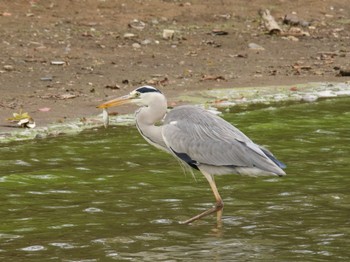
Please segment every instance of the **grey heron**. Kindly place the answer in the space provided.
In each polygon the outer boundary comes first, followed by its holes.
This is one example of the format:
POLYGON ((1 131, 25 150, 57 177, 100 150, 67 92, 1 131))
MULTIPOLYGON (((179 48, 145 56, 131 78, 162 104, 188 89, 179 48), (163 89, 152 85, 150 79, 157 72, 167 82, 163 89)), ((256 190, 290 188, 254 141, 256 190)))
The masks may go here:
POLYGON ((159 90, 151 86, 143 86, 134 90, 127 95, 106 102, 98 106, 98 108, 105 109, 114 106, 118 106, 129 103, 135 103, 141 107, 135 112, 136 125, 142 137, 150 144, 165 151, 170 153, 186 165, 198 170, 205 176, 214 194, 216 201, 215 205, 211 208, 183 222, 187 224, 210 214, 217 212, 217 217, 220 221, 223 207, 223 201, 219 193, 214 179, 214 175, 232 174, 238 174, 255 176, 266 175, 283 176, 286 174, 282 169, 286 167, 283 163, 278 160, 270 151, 256 144, 238 129, 220 117, 204 109, 194 106, 187 105, 179 106, 167 112, 167 99, 159 90), (155 124, 162 120, 162 125, 155 124))

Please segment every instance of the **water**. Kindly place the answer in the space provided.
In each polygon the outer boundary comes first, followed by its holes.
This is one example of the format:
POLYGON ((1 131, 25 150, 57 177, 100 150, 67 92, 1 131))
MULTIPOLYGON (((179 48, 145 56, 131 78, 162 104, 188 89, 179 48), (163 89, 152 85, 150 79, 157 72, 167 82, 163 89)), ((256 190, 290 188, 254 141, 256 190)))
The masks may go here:
POLYGON ((349 97, 333 100, 326 100, 310 104, 288 104, 225 115, 226 119, 234 123, 257 143, 267 146, 283 161, 288 165, 286 178, 248 178, 234 175, 217 177, 217 183, 225 204, 222 227, 217 227, 215 216, 210 216, 191 225, 179 225, 178 221, 184 220, 210 207, 215 200, 202 174, 196 173, 196 180, 189 174, 185 175, 175 159, 148 145, 139 135, 135 128, 121 127, 86 131, 76 136, 69 136, 1 145, 0 150, 0 261, 233 261, 348 261, 350 257, 350 171, 350 126, 349 97))

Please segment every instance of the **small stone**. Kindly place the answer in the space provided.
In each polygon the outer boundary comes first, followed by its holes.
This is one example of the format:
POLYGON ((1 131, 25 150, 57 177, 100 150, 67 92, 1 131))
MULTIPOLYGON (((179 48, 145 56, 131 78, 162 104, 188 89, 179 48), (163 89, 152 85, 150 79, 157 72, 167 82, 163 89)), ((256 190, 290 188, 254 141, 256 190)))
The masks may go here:
POLYGON ((174 30, 166 29, 164 29, 162 35, 163 39, 169 40, 173 39, 175 32, 174 30))
POLYGON ((213 35, 220 36, 224 35, 228 35, 228 32, 220 29, 213 29, 211 33, 213 35))
POLYGON ((342 76, 350 76, 350 68, 348 69, 340 69, 339 75, 342 76))
POLYGON ((293 13, 285 15, 284 19, 283 20, 283 21, 285 24, 294 25, 294 26, 299 24, 299 20, 300 21, 297 15, 295 14, 291 14, 293 13))
POLYGON ((143 22, 139 20, 135 19, 129 23, 128 26, 131 28, 136 29, 141 31, 145 28, 146 24, 143 22))
POLYGON ((249 43, 248 45, 249 49, 254 50, 261 51, 265 50, 265 48, 257 44, 253 43, 249 43))
POLYGON ((3 68, 4 70, 9 71, 13 71, 14 69, 15 68, 11 65, 4 65, 3 68))
POLYGON ((132 33, 125 33, 123 36, 124 39, 131 39, 136 37, 136 35, 132 33))
POLYGON ((25 118, 27 119, 22 119, 18 121, 17 125, 18 125, 23 128, 35 128, 36 125, 33 119, 31 118, 25 118))
POLYGON ((141 44, 143 45, 147 45, 151 44, 152 41, 150 39, 146 39, 142 41, 141 44))
POLYGON ((50 64, 53 65, 63 65, 67 62, 63 61, 51 61, 50 64))
POLYGON ((137 49, 141 48, 141 45, 138 43, 133 43, 132 46, 133 48, 137 49))
POLYGON ((41 77, 40 80, 43 81, 52 81, 53 79, 53 77, 52 76, 49 76, 45 77, 41 77))
POLYGON ((283 37, 281 38, 287 40, 291 41, 298 42, 299 40, 297 37, 293 36, 289 35, 291 36, 283 37))
POLYGON ((159 23, 159 21, 155 18, 153 19, 152 19, 151 23, 154 25, 158 25, 159 23))

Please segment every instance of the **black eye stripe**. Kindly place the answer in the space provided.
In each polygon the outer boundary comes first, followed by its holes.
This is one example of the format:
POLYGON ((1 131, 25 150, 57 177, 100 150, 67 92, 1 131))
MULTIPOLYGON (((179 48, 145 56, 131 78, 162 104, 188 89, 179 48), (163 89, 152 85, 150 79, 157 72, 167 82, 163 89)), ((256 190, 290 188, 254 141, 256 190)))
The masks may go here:
POLYGON ((152 87, 144 86, 143 87, 137 88, 136 91, 140 93, 144 93, 155 92, 162 93, 157 89, 152 87))

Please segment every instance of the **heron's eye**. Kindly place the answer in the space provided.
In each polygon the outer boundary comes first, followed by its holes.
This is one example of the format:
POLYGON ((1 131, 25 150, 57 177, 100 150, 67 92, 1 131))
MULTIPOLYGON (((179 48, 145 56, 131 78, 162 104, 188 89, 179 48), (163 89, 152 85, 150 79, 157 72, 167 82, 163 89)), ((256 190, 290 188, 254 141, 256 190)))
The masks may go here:
POLYGON ((134 96, 136 97, 140 97, 141 94, 138 92, 136 92, 134 96))

